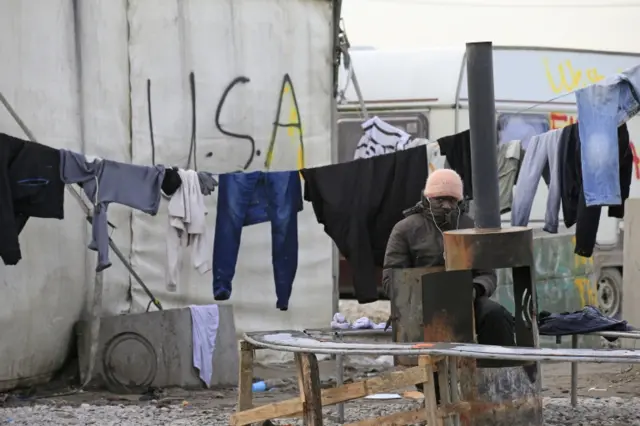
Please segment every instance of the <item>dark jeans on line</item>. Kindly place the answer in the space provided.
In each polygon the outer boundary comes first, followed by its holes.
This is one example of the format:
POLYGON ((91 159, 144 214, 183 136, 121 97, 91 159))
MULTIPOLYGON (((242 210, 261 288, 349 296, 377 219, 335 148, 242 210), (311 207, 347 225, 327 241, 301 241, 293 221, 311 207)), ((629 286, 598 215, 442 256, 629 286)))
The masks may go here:
POLYGON ((297 215, 302 209, 302 193, 299 173, 295 171, 285 172, 261 172, 222 174, 219 178, 219 190, 213 257, 213 291, 215 300, 228 300, 231 294, 243 226, 267 222, 271 222, 272 246, 272 260, 277 300, 276 307, 281 310, 287 310, 298 263, 298 232, 297 215))
MULTIPOLYGON (((476 299, 474 307, 477 340, 479 344, 505 346, 516 346, 515 337, 515 320, 512 314, 504 307, 497 302, 485 296, 476 299)), ((436 396, 437 401, 440 402, 440 395, 437 371, 434 375, 434 380, 436 396)), ((423 393, 423 386, 419 384, 415 387, 423 393)))

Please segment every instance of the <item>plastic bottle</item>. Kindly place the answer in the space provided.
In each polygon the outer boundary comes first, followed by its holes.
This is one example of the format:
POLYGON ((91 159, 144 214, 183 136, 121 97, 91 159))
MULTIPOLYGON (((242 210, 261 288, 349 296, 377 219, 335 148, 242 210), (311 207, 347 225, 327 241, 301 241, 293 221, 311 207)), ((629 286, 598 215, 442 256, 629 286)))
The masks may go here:
POLYGON ((260 381, 252 384, 252 392, 263 392, 267 390, 267 386, 265 382, 266 381, 260 381))

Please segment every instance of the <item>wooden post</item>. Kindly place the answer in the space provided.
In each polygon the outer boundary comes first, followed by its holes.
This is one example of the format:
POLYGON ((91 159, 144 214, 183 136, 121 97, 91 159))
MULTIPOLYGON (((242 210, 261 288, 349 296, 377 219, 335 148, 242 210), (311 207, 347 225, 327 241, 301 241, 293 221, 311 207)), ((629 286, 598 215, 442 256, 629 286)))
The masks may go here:
POLYGON ((300 398, 303 408, 303 424, 306 426, 323 426, 321 393, 318 363, 315 354, 309 353, 295 353, 296 366, 298 371, 298 379, 300 387, 300 398))
POLYGON ((423 387, 425 399, 425 407, 427 423, 428 425, 439 426, 443 426, 443 420, 438 415, 438 408, 434 383, 434 370, 431 357, 421 355, 418 359, 418 363, 420 367, 424 367, 427 371, 428 381, 423 383, 423 387))
POLYGON ((237 411, 240 412, 252 408, 252 392, 254 349, 252 345, 244 341, 240 341, 240 355, 239 378, 238 401, 237 411))
MULTIPOLYGON (((451 390, 451 400, 452 404, 458 404, 460 401, 459 389, 458 376, 458 358, 453 357, 448 359, 449 375, 451 390)), ((460 426, 460 413, 455 413, 453 420, 453 426, 460 426)))
MULTIPOLYGON (((437 362, 438 379, 440 395, 441 400, 440 401, 441 406, 449 406, 451 402, 451 393, 450 389, 455 385, 452 383, 450 383, 449 370, 449 359, 445 357, 443 360, 437 362)), ((446 416, 443 422, 445 426, 452 426, 452 420, 450 416, 446 416)))

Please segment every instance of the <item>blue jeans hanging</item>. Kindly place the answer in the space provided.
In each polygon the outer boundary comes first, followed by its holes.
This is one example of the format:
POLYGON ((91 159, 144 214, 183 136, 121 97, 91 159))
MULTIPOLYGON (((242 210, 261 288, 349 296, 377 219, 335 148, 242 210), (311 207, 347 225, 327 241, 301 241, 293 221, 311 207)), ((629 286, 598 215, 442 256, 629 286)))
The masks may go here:
POLYGON ((584 194, 587 207, 593 206, 618 205, 622 204, 619 171, 618 135, 617 128, 639 112, 640 104, 640 66, 638 66, 577 91, 576 96, 579 132, 581 140, 581 162, 584 194))
POLYGON ((267 222, 271 222, 272 246, 272 260, 277 299, 276 308, 287 311, 293 283, 297 270, 298 256, 297 213, 302 210, 302 194, 300 178, 297 171, 286 172, 260 172, 224 174, 219 177, 218 209, 216 223, 213 257, 213 291, 215 300, 228 300, 231 294, 243 226, 267 222))

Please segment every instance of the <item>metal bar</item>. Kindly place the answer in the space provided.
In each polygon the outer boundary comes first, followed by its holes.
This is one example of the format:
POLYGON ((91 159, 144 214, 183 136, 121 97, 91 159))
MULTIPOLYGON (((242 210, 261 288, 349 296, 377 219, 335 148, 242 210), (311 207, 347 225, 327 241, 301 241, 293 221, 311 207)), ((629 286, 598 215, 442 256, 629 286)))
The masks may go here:
MULTIPOLYGON (((577 393, 578 371, 578 365, 575 361, 571 363, 571 405, 575 408, 577 405, 577 393)), ((572 349, 576 349, 578 346, 578 335, 571 335, 571 341, 572 349)))
POLYGON ((349 51, 350 44, 343 19, 339 22, 344 26, 341 31, 340 48, 344 57, 345 65, 348 71, 349 76, 353 84, 359 103, 362 117, 365 121, 369 119, 369 115, 361 90, 349 51))
MULTIPOLYGON (((330 113, 331 119, 331 163, 335 164, 339 163, 338 131, 338 116, 337 97, 339 79, 340 57, 341 52, 340 48, 340 20, 342 4, 342 0, 333 0, 333 31, 331 45, 334 53, 333 82, 333 95, 331 99, 332 108, 330 113)), ((331 263, 333 284, 332 297, 332 308, 331 317, 339 311, 340 287, 340 278, 339 274, 340 256, 336 245, 332 240, 331 249, 331 263)))
MULTIPOLYGON (((355 70, 353 69, 353 65, 351 62, 350 66, 352 70, 351 77, 354 87, 356 93, 359 101, 360 107, 362 114, 362 116, 365 121, 369 119, 369 114, 364 100, 358 80, 355 70)), ((347 54, 348 56, 348 51, 347 54)))
POLYGON ((94 368, 95 368, 95 361, 97 353, 101 320, 102 307, 103 287, 103 275, 102 271, 96 273, 94 283, 94 291, 90 316, 91 325, 90 330, 91 338, 89 352, 89 365, 82 386, 83 388, 87 386, 91 380, 94 368))
POLYGON ((120 260, 125 267, 135 280, 142 288, 146 295, 150 298, 152 302, 159 310, 163 310, 162 304, 153 294, 130 264, 123 254, 116 245, 114 241, 109 237, 109 245, 111 249, 116 255, 120 260))
POLYGON ((461 63, 460 68, 456 90, 455 101, 454 127, 454 132, 457 133, 459 132, 460 110, 460 95, 462 87, 464 72, 467 60, 467 55, 465 51, 461 63))
POLYGON ((383 344, 337 343, 318 341, 310 344, 314 340, 307 337, 303 339, 292 337, 289 330, 269 332, 268 339, 261 338, 258 334, 265 336, 264 332, 244 334, 244 339, 248 342, 259 348, 295 353, 302 352, 308 352, 320 354, 367 355, 413 355, 448 356, 478 359, 492 359, 526 361, 541 361, 612 363, 640 363, 640 355, 639 351, 619 350, 602 350, 590 349, 570 350, 540 349, 524 347, 507 347, 488 345, 443 344, 423 344, 427 346, 399 344, 391 345, 383 344))
MULTIPOLYGON (((458 358, 452 357, 449 360, 449 375, 451 390, 451 400, 454 405, 460 402, 459 386, 458 381, 458 358)), ((453 418, 454 426, 460 426, 460 414, 456 413, 453 418)))
POLYGON ((492 46, 492 42, 466 43, 467 69, 467 79, 469 98, 469 111, 471 146, 471 163, 475 210, 475 223, 477 228, 497 229, 501 227, 499 203, 498 175, 497 166, 497 147, 492 46))
MULTIPOLYGON (((336 357, 336 364, 337 386, 339 387, 344 384, 344 355, 338 354, 336 357)), ((344 424, 345 418, 344 403, 342 402, 338 404, 338 424, 344 424)), ((335 337, 340 341, 342 341, 342 336, 336 332, 335 337)))
MULTIPOLYGON (((334 62, 333 67, 333 94, 332 99, 335 103, 338 93, 339 72, 340 64, 340 54, 341 52, 339 48, 341 40, 340 39, 341 28, 340 26, 341 20, 342 0, 332 0, 332 26, 333 28, 331 44, 332 48, 334 62)), ((332 124, 336 122, 336 120, 332 120, 332 124)))
POLYGON ((352 337, 392 337, 392 329, 385 330, 383 329, 341 329, 323 328, 321 329, 306 329, 302 332, 314 338, 319 337, 323 337, 327 338, 337 336, 342 339, 352 337))

